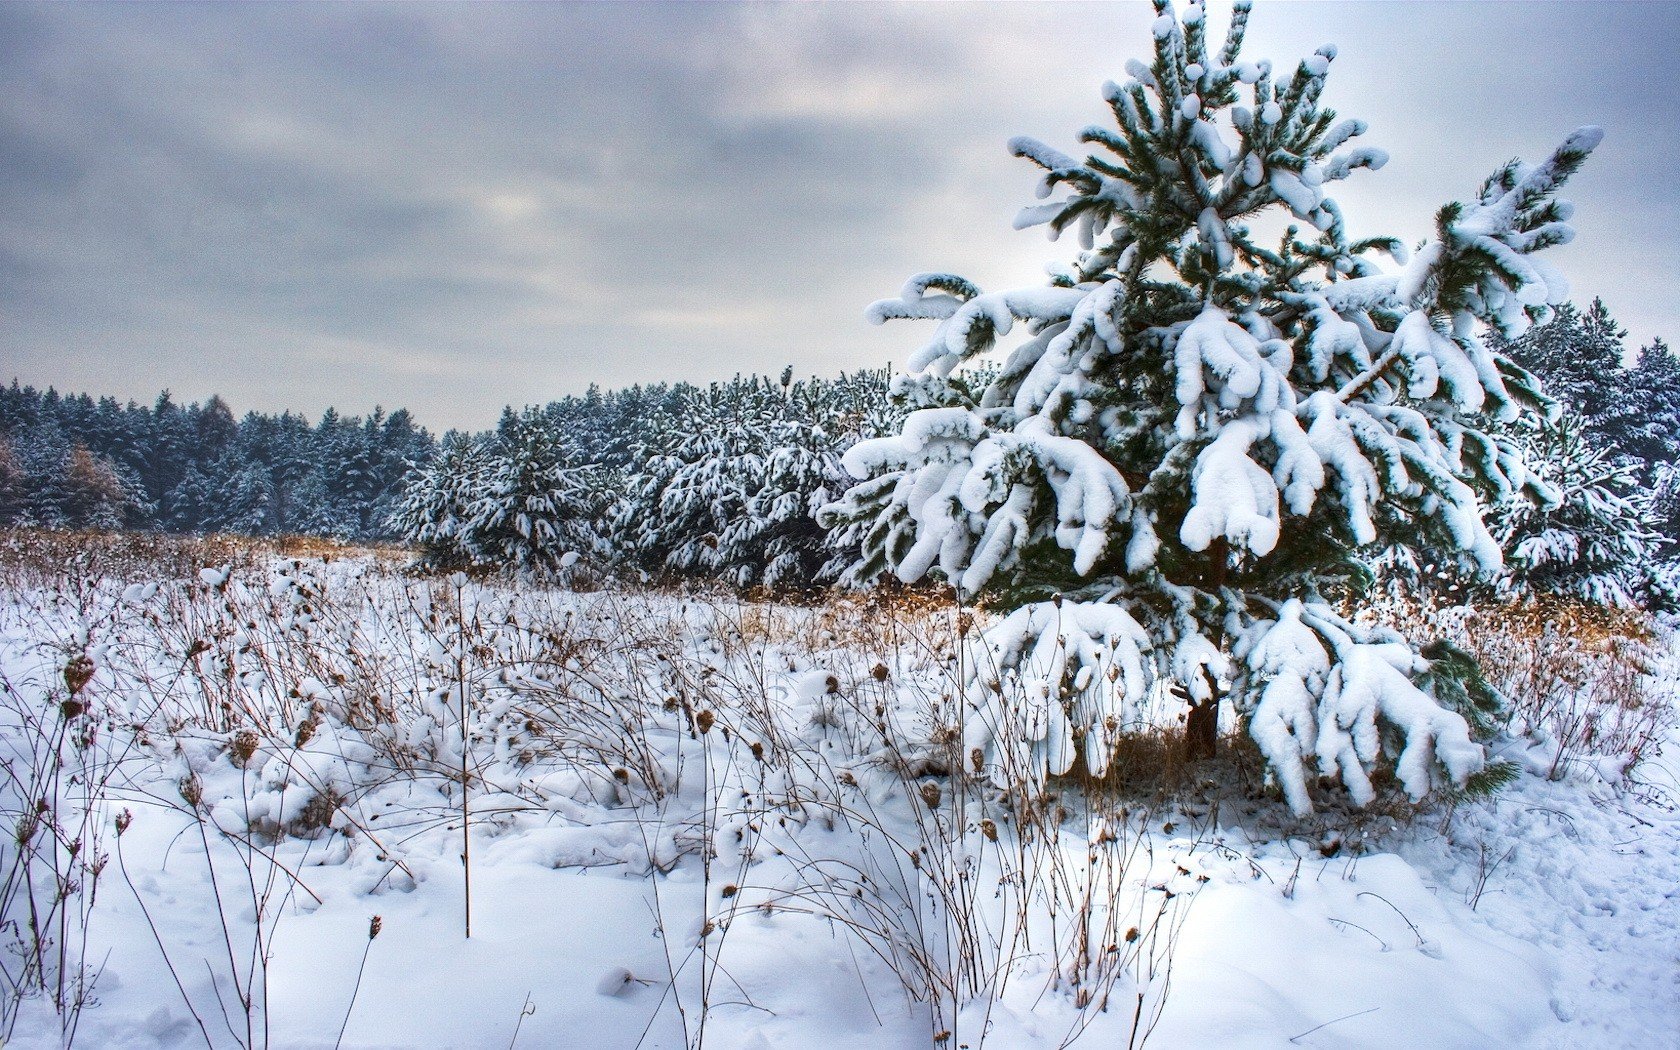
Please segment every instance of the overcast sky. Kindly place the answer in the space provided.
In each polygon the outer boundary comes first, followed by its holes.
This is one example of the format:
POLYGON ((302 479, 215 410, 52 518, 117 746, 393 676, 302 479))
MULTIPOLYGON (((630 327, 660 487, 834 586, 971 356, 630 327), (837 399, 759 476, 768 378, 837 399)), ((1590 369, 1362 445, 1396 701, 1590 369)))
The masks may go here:
MULTIPOLYGON (((1149 49, 1147 3, 415 5, 0 4, 0 372, 29 384, 148 400, 166 386, 184 401, 219 392, 238 410, 409 407, 432 428, 489 426, 502 406, 545 401, 587 387, 781 369, 816 375, 904 360, 928 333, 910 322, 871 328, 862 310, 920 270, 954 270, 992 289, 1040 282, 1045 262, 1067 258, 1075 247, 1009 228, 1016 209, 1032 200, 1033 167, 1006 154, 1007 138, 1025 133, 1072 151, 1079 128, 1108 119, 1098 88, 1149 49)), ((1327 41, 1340 47, 1325 97, 1341 114, 1365 118, 1391 164, 1337 186, 1353 234, 1427 235, 1432 213, 1513 155, 1536 161, 1579 124, 1603 124, 1606 142, 1565 193, 1577 203, 1577 242, 1551 253, 1582 302, 1601 295, 1637 345, 1658 335, 1680 340, 1680 79, 1672 74, 1680 5, 1623 3, 1261 3, 1244 54, 1288 64, 1327 41)))

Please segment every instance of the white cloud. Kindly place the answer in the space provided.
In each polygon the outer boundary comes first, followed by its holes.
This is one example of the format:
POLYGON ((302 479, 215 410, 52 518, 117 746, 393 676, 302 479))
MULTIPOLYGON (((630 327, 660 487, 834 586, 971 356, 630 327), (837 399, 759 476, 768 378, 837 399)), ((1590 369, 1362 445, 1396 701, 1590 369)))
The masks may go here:
MULTIPOLYGON (((1097 87, 1148 46, 1146 4, 912 4, 170 7, 0 6, 0 40, 26 41, 0 67, 0 355, 23 381, 148 399, 165 385, 188 397, 219 390, 241 408, 407 405, 433 426, 487 426, 499 408, 604 383, 721 377, 743 369, 825 371, 902 361, 926 334, 908 325, 867 327, 861 309, 920 269, 954 269, 991 288, 1039 280, 1044 263, 1074 250, 1008 227, 1033 187, 1033 169, 1004 153, 1006 138, 1024 132, 1072 150, 1080 127, 1107 119, 1097 87)), ((1665 283, 1680 263, 1680 190, 1655 175, 1680 165, 1680 86, 1661 73, 1680 9, 1577 5, 1259 4, 1251 23, 1250 53, 1289 61, 1330 39, 1340 44, 1329 103, 1371 123, 1370 141, 1394 152, 1389 168, 1338 188, 1354 230, 1424 236, 1434 209, 1514 153, 1537 157, 1578 123, 1607 124, 1607 142, 1573 186, 1581 239, 1557 253, 1581 297, 1602 294, 1637 339, 1680 334, 1680 311, 1665 283)))

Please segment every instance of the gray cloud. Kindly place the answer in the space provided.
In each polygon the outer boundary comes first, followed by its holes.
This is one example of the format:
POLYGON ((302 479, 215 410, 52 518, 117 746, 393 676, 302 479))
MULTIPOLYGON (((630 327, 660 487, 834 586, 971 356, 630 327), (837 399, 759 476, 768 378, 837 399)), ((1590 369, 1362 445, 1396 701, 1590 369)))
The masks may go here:
MULTIPOLYGON (((242 5, 0 6, 0 355, 22 381, 146 398, 165 385, 187 399, 220 391, 239 407, 364 410, 376 402, 408 405, 433 425, 486 426, 501 405, 546 399, 587 386, 781 368, 822 373, 904 359, 923 334, 911 326, 866 327, 861 308, 919 269, 955 269, 990 287, 1031 281, 1072 249, 1008 227, 1034 180, 1002 143, 1021 132, 1070 148, 1078 128, 1106 117, 1097 86, 1147 46, 1148 5, 242 5)), ((1601 293, 1638 340, 1680 332, 1669 276, 1680 266, 1676 228, 1680 90, 1662 72, 1680 11, 1666 4, 1260 4, 1249 51, 1287 61, 1330 39, 1342 46, 1328 97, 1395 154, 1389 168, 1338 193, 1356 230, 1422 237, 1438 204, 1469 192, 1502 159, 1540 156, 1578 123, 1606 124, 1608 141, 1574 185, 1581 239, 1556 254, 1582 298, 1601 293)))

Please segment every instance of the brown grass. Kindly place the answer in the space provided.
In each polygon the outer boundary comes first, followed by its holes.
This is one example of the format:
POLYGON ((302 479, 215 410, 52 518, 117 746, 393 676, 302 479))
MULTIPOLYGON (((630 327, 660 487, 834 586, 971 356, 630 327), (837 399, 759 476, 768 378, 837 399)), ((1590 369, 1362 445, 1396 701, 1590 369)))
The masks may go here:
POLYGON ((133 580, 147 577, 180 579, 195 576, 201 568, 212 566, 246 569, 271 556, 332 559, 368 556, 389 564, 412 558, 411 550, 387 545, 356 545, 307 536, 251 537, 222 534, 187 536, 148 532, 65 531, 35 528, 0 528, 0 585, 35 585, 62 578, 68 570, 82 576, 133 580))
POLYGON ((1609 608, 1568 599, 1546 598, 1484 606, 1434 609, 1410 605, 1378 610, 1376 616, 1420 643, 1431 636, 1444 637, 1476 657, 1489 681, 1510 700, 1510 728, 1549 734, 1559 747, 1551 773, 1558 776, 1571 761, 1591 755, 1622 759, 1624 776, 1630 776, 1641 760, 1651 754, 1675 714, 1661 692, 1672 685, 1660 679, 1661 643, 1651 614, 1638 610, 1609 608))

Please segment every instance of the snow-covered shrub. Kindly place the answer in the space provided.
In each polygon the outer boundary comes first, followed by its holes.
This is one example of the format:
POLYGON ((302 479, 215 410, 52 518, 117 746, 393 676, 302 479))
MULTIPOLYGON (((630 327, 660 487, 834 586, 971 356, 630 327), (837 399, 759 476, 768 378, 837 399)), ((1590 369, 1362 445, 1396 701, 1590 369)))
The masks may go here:
MULTIPOLYGON (((1553 195, 1600 140, 1597 128, 1580 129, 1542 164, 1507 163, 1471 199, 1441 208, 1433 235, 1410 257, 1398 237, 1353 238, 1327 187, 1387 161, 1382 150, 1349 145, 1366 128, 1319 105, 1335 49, 1326 46, 1290 69, 1239 57, 1250 5, 1238 3, 1224 45, 1214 46, 1200 5, 1177 14, 1159 0, 1152 62, 1129 64, 1130 80, 1103 88, 1118 128, 1088 127, 1079 138, 1097 148, 1084 161, 1024 137, 1010 148, 1043 169, 1038 203, 1017 216, 1016 226, 1077 231, 1084 250, 1042 287, 989 293, 953 274, 921 274, 867 312, 870 320, 921 319, 938 323, 932 340, 909 359, 909 370, 941 380, 971 366, 1013 333, 1021 336, 978 398, 960 395, 911 413, 899 434, 856 444, 844 464, 861 482, 822 512, 840 543, 862 545, 850 577, 864 582, 887 570, 910 582, 936 572, 962 591, 1011 608, 1060 592, 1063 623, 1132 622, 1078 633, 1069 647, 1033 641, 1031 658, 1067 724, 1034 774, 1067 771, 1116 704, 1087 678, 1142 654, 1143 683, 1170 682, 1189 695, 1192 746, 1212 750, 1221 682, 1297 811, 1311 806, 1305 784, 1314 772, 1337 776, 1362 801, 1378 765, 1390 764, 1414 799, 1442 783, 1462 784, 1484 763, 1464 721, 1416 686, 1427 665, 1392 632, 1356 629, 1328 604, 1370 576, 1358 552, 1388 537, 1462 553, 1486 574, 1500 569, 1502 552, 1483 519, 1484 505, 1525 492, 1546 499, 1515 448, 1492 428, 1549 410, 1532 377, 1488 345, 1483 330, 1514 338, 1565 297, 1564 281, 1533 253, 1571 238, 1570 206, 1553 195), (1270 210, 1295 220, 1277 248, 1258 243, 1249 221, 1270 210), (1401 268, 1385 271, 1368 255, 1387 253, 1401 268)), ((1004 652, 1027 652, 1016 616, 983 643, 1004 652)))

